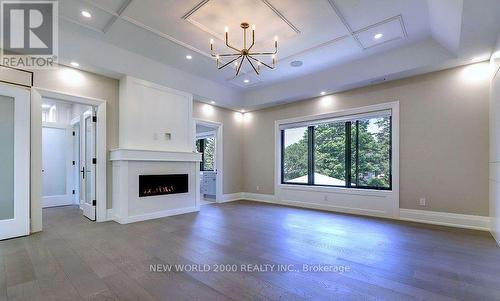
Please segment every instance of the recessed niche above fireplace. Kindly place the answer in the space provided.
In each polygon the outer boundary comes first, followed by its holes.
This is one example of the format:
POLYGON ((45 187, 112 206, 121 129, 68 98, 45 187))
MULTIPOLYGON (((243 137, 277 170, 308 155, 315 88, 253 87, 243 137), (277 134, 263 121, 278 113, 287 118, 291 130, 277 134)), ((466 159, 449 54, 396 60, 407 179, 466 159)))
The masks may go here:
POLYGON ((187 193, 189 192, 188 183, 188 174, 169 174, 167 175, 139 175, 139 197, 147 197, 172 194, 187 193))

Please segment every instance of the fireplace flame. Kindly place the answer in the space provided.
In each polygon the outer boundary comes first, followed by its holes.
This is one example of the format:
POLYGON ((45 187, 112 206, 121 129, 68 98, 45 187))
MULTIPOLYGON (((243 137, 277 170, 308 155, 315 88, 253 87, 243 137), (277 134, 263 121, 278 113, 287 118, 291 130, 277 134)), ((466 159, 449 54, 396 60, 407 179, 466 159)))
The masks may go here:
POLYGON ((158 186, 146 189, 143 191, 143 195, 147 196, 151 195, 162 194, 171 193, 175 192, 175 189, 173 185, 170 185, 166 186, 158 186))

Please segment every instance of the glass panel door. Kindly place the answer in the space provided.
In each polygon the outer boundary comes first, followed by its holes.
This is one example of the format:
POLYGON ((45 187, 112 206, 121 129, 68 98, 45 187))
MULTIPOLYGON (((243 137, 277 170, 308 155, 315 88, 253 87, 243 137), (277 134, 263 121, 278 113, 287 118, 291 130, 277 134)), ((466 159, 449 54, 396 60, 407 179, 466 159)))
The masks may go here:
POLYGON ((43 127, 42 132, 43 141, 42 145, 43 179, 43 189, 42 194, 44 197, 53 196, 65 195, 67 190, 66 185, 66 151, 67 147, 66 136, 66 129, 60 128, 43 127))
POLYGON ((14 98, 4 96, 0 96, 0 142, 0 164, 0 220, 8 220, 14 218, 14 98))
POLYGON ((8 85, 0 84, 0 240, 21 236, 29 234, 29 185, 30 151, 29 147, 30 131, 30 95, 29 90, 8 85))

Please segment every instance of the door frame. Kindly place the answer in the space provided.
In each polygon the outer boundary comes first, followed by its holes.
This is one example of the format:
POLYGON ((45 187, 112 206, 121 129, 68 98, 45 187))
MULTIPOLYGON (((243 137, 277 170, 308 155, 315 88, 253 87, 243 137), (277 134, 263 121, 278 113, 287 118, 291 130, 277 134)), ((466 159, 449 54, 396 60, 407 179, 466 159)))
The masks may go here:
MULTIPOLYGON (((58 91, 45 89, 37 87, 32 87, 32 103, 31 126, 32 133, 31 146, 31 170, 32 174, 31 181, 31 185, 37 187, 41 187, 42 176, 40 167, 42 158, 41 139, 41 131, 42 127, 41 118, 41 103, 43 97, 74 103, 97 107, 96 148, 96 158, 97 162, 96 171, 96 222, 103 222, 107 220, 107 168, 106 107, 106 100, 71 94, 58 91)), ((32 189, 31 198, 31 228, 32 232, 42 231, 42 217, 41 194, 41 189, 32 189)))
POLYGON ((1 94, 14 99, 14 201, 14 219, 0 220, 0 224, 3 236, 7 239, 28 235, 30 230, 29 223, 30 169, 29 159, 30 157, 30 129, 28 116, 30 116, 30 91, 26 88, 6 83, 1 83, 0 88, 1 94), (19 223, 14 226, 10 225, 6 226, 9 222, 19 223), (23 225, 22 229, 17 228, 18 225, 23 225))
MULTIPOLYGON (((223 124, 219 122, 210 121, 201 119, 194 118, 194 125, 193 129, 195 138, 193 142, 193 148, 196 152, 196 125, 201 125, 209 127, 214 128, 216 143, 216 198, 216 203, 220 203, 224 202, 223 193, 223 144, 223 124)), ((199 166, 197 170, 199 173, 199 166)), ((201 193, 198 190, 197 193, 201 193)))

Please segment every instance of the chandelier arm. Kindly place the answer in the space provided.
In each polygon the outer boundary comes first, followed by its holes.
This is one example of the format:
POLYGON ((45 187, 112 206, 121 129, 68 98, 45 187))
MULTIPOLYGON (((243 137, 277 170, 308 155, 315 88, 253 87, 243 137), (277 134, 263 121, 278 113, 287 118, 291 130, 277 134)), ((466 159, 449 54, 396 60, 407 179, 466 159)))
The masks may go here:
POLYGON ((244 58, 245 58, 243 55, 241 61, 238 66, 236 75, 234 76, 237 77, 239 75, 241 68, 243 64, 244 58))
POLYGON ((249 53, 250 51, 253 47, 255 44, 255 30, 252 30, 252 43, 248 49, 249 53))
POLYGON ((228 33, 226 32, 225 38, 225 42, 226 46, 236 51, 237 52, 241 53, 241 50, 238 49, 229 44, 228 33))
MULTIPOLYGON (((239 53, 235 53, 237 54, 219 54, 218 56, 221 57, 229 57, 234 56, 238 56, 242 55, 239 53)), ((214 56, 216 57, 216 56, 218 55, 214 56)))
POLYGON ((217 68, 220 69, 218 70, 222 69, 230 64, 234 62, 243 56, 241 56, 240 54, 240 56, 234 59, 223 65, 217 68))
POLYGON ((254 60, 271 69, 275 69, 275 66, 273 67, 269 65, 264 62, 260 61, 260 60, 253 57, 249 55, 248 57, 254 60))
POLYGON ((253 69, 256 73, 258 75, 260 75, 259 71, 258 71, 252 62, 249 58, 248 55, 246 58, 248 62, 249 62, 253 69))
POLYGON ((273 52, 254 52, 248 54, 250 55, 273 55, 277 54, 277 49, 273 52))

